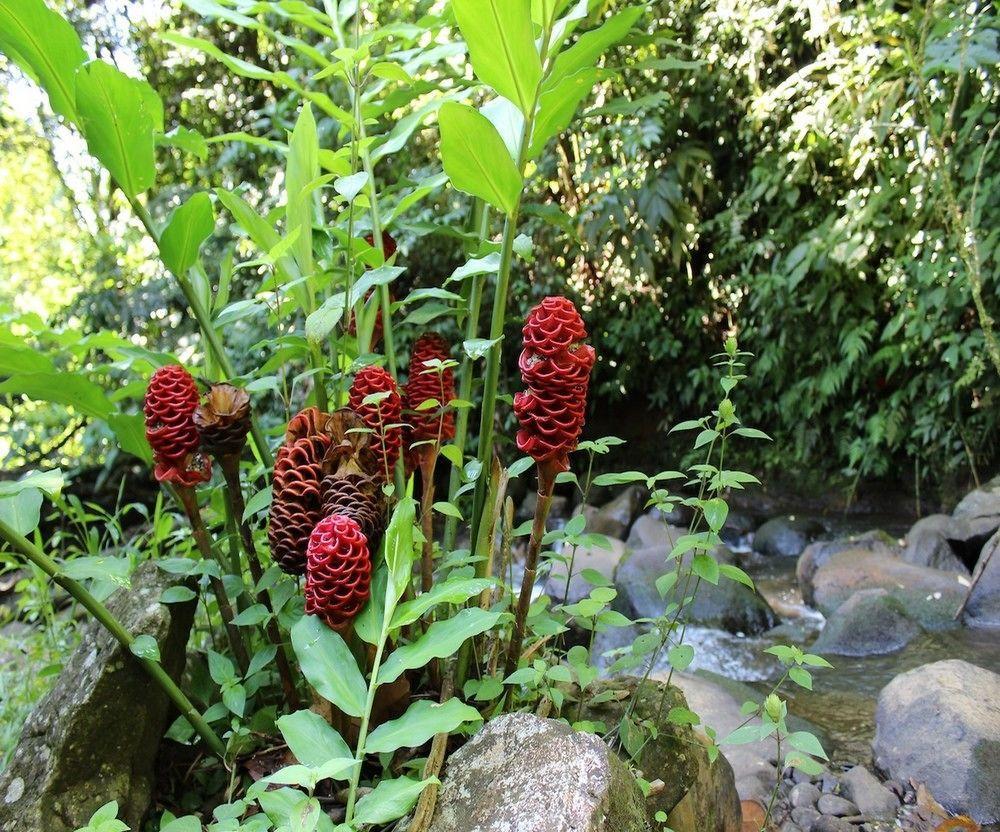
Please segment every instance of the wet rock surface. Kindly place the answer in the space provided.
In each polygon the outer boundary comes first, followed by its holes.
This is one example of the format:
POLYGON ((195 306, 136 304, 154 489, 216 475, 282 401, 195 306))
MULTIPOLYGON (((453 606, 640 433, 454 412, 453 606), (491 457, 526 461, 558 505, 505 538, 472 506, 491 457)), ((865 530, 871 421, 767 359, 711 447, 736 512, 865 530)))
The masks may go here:
MULTIPOLYGON (((135 659, 94 621, 83 630, 80 646, 74 651, 49 694, 34 708, 7 769, 0 776, 0 832, 70 832, 84 826, 95 809, 112 800, 119 801, 121 819, 137 830, 148 806, 153 785, 153 765, 168 715, 169 703, 135 659)), ((177 582, 147 561, 131 576, 132 588, 115 592, 106 605, 133 635, 146 634, 156 639, 164 668, 177 680, 181 675, 194 609, 193 601, 166 606, 158 601, 163 591, 177 582)))
POLYGON ((878 553, 887 557, 892 557, 898 555, 898 544, 884 532, 877 530, 872 530, 862 534, 839 537, 832 540, 820 540, 810 544, 803 552, 796 563, 796 576, 806 603, 815 604, 811 592, 813 579, 817 570, 824 565, 835 555, 841 552, 850 550, 867 551, 878 553))
POLYGON ((824 527, 814 519, 794 516, 773 518, 766 522, 756 531, 753 541, 753 547, 756 552, 766 556, 797 557, 802 553, 808 544, 824 533, 824 527))
POLYGON ((922 628, 906 612, 902 604, 884 588, 858 590, 830 616, 816 642, 812 645, 811 650, 816 653, 855 656, 863 656, 890 653, 900 650, 914 638, 922 632, 922 628))
POLYGON ((963 612, 963 623, 973 627, 1000 628, 1000 531, 984 545, 972 579, 973 585, 970 590, 967 602, 963 612))
POLYGON ((948 536, 953 520, 949 515, 935 514, 919 519, 907 534, 905 546, 901 554, 902 560, 916 565, 959 572, 968 573, 968 569, 955 553, 948 540, 948 536))

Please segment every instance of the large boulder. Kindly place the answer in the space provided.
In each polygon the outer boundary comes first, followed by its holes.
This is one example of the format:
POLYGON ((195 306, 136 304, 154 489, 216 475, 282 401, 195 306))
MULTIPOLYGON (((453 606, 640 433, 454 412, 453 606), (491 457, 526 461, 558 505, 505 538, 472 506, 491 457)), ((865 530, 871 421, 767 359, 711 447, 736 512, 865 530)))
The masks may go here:
POLYGON ((973 583, 964 611, 963 619, 966 624, 977 627, 1000 627, 1000 551, 1000 531, 988 541, 984 547, 972 578, 973 583))
POLYGON ((630 549, 657 548, 664 550, 664 557, 668 554, 678 539, 686 533, 686 529, 669 524, 654 511, 639 516, 634 522, 626 542, 630 549))
POLYGON ((942 628, 950 625, 967 591, 968 578, 960 574, 913 565, 894 557, 887 557, 877 552, 853 549, 834 554, 813 576, 812 581, 802 587, 804 597, 809 596, 824 615, 829 616, 859 589, 882 588, 899 601, 909 616, 926 628, 942 628))
POLYGON ((882 588, 858 590, 829 617, 819 637, 811 648, 812 652, 826 655, 863 656, 893 653, 900 650, 922 631, 920 625, 908 616, 901 603, 882 588))
POLYGON ((876 765, 894 779, 903 782, 910 780, 924 784, 935 799, 951 812, 968 815, 981 824, 1000 823, 1000 675, 961 660, 947 660, 925 665, 897 676, 882 690, 878 698, 873 752, 876 765))
POLYGON ((581 716, 588 721, 599 723, 610 729, 620 724, 634 697, 631 715, 633 722, 654 724, 657 732, 646 741, 634 763, 647 781, 661 780, 664 786, 647 800, 647 806, 651 816, 660 810, 667 815, 667 826, 677 832, 737 832, 741 825, 740 805, 732 768, 723 756, 711 763, 702 744, 705 738, 690 727, 672 724, 666 717, 672 708, 687 708, 688 704, 682 692, 675 686, 652 680, 643 682, 628 677, 596 683, 589 691, 581 716))
POLYGON ((796 564, 796 576, 806 604, 814 604, 811 594, 811 583, 816 571, 839 552, 850 550, 861 550, 875 552, 890 557, 898 555, 898 547, 896 541, 884 532, 877 530, 872 530, 862 534, 845 536, 830 540, 817 541, 806 547, 796 564))
MULTIPOLYGON (((0 832, 70 832, 84 826, 95 810, 109 801, 118 800, 120 816, 132 829, 138 829, 149 804, 153 783, 153 765, 171 706, 165 694, 154 684, 138 662, 95 621, 83 628, 80 645, 70 657, 51 690, 30 715, 7 769, 0 776, 0 832)), ((194 613, 194 601, 168 605, 160 604, 160 595, 176 581, 147 561, 131 576, 131 588, 117 591, 106 605, 132 635, 146 634, 156 639, 163 668, 177 681, 185 664, 185 649, 194 613)))
POLYGON ((626 553, 625 543, 617 539, 609 538, 607 547, 599 546, 578 546, 574 554, 570 548, 561 553, 567 558, 566 563, 553 559, 551 570, 546 580, 544 592, 552 599, 561 602, 565 595, 569 603, 575 603, 589 595, 594 586, 582 577, 583 570, 591 569, 596 571, 609 581, 613 580, 616 568, 626 553), (572 574, 567 595, 566 578, 570 564, 569 559, 572 554, 572 574))
POLYGON ((947 540, 958 557, 968 568, 976 563, 981 549, 986 542, 1000 527, 1000 475, 979 488, 972 491, 961 500, 952 513, 952 520, 947 532, 947 540))
POLYGON ((788 557, 798 557, 808 545, 825 531, 823 525, 814 519, 789 515, 772 519, 763 524, 755 533, 753 541, 753 549, 762 555, 788 557))
POLYGON ((949 515, 935 514, 920 519, 911 528, 906 537, 906 544, 901 554, 903 560, 912 564, 968 574, 969 571, 964 562, 958 558, 948 539, 953 520, 949 515))
POLYGON ((609 832, 649 832, 651 825, 640 788, 628 767, 596 735, 577 732, 564 723, 523 713, 511 713, 493 720, 449 758, 428 832, 609 832))
MULTIPOLYGON (((693 602, 686 609, 686 619, 693 623, 747 634, 760 634, 776 624, 776 616, 766 601, 743 584, 721 577, 717 586, 701 580, 693 602)), ((669 571, 677 568, 677 561, 666 561, 668 550, 652 547, 630 553, 619 566, 615 575, 619 608, 630 617, 652 618, 663 614, 668 602, 660 596, 655 584, 657 578, 669 571)), ((719 547, 712 553, 721 563, 732 563, 735 557, 725 547, 719 547)), ((681 560, 682 568, 686 567, 687 558, 681 560)))

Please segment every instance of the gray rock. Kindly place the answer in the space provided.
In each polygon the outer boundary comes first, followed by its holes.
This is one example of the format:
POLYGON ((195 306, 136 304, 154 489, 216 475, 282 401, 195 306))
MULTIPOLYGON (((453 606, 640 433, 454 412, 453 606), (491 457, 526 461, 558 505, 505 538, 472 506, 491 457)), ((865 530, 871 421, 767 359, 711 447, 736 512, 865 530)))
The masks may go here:
POLYGON ((685 534, 687 530, 678 526, 670 525, 660 517, 658 512, 654 511, 642 515, 636 519, 631 528, 626 542, 629 548, 635 549, 652 548, 658 548, 664 551, 664 558, 669 553, 678 538, 685 534))
POLYGON ((917 566, 876 552, 854 549, 836 553, 814 573, 808 593, 823 614, 829 616, 859 589, 882 588, 899 601, 910 617, 929 629, 951 626, 956 612, 967 591, 968 578, 961 574, 917 566))
POLYGON ((858 590, 831 615, 811 650, 816 653, 855 656, 879 655, 895 652, 901 649, 922 631, 921 626, 910 618, 900 602, 883 588, 858 590))
POLYGON ((614 498, 600 507, 601 514, 609 521, 615 522, 622 530, 616 537, 623 538, 649 497, 649 491, 643 485, 633 484, 626 488, 614 498))
POLYGON ((780 828, 780 832, 802 832, 801 827, 789 820, 784 822, 780 828))
MULTIPOLYGON (((547 528, 551 529, 561 525, 562 521, 566 519, 569 508, 569 500, 564 496, 558 494, 553 497, 547 521, 547 528)), ((533 518, 537 503, 537 492, 530 489, 516 512, 517 519, 523 521, 533 518)))
MULTIPOLYGON (((566 550, 562 553, 567 559, 573 554, 572 571, 567 598, 569 603, 575 603, 588 596, 594 586, 582 577, 583 569, 593 569, 609 580, 613 580, 615 571, 626 552, 626 546, 622 541, 612 538, 608 538, 609 548, 578 546, 574 555, 571 550, 566 550)), ((566 592, 566 578, 570 564, 553 560, 551 570, 545 584, 545 592, 549 597, 561 602, 566 592)))
POLYGON ((924 783, 936 800, 952 813, 968 815, 981 824, 1000 823, 1000 675, 964 661, 948 660, 924 665, 897 676, 881 691, 877 702, 873 750, 876 766, 894 779, 924 783))
POLYGON ((583 708, 582 719, 608 726, 619 725, 634 694, 633 720, 656 724, 656 734, 645 743, 635 764, 647 780, 663 780, 663 789, 645 801, 650 817, 660 810, 667 815, 667 826, 678 832, 738 832, 741 824, 740 799, 735 786, 733 770, 724 757, 711 764, 702 744, 707 738, 690 727, 674 725, 665 717, 674 708, 688 708, 688 702, 679 688, 654 680, 643 682, 636 692, 639 679, 624 677, 597 683, 590 688, 590 700, 583 708))
POLYGON ((626 765, 595 735, 575 732, 566 724, 524 713, 510 713, 491 721, 448 760, 429 832, 624 832, 647 832, 651 829, 640 788, 626 765))
POLYGON ((946 534, 949 543, 959 559, 969 567, 975 563, 984 544, 1000 527, 1000 475, 966 495, 954 509, 951 522, 946 534))
POLYGON ((792 820, 799 826, 804 829, 810 829, 815 822, 821 817, 820 813, 813 807, 797 807, 792 810, 791 815, 792 820))
POLYGON ((898 797, 863 766, 859 765, 851 769, 843 775, 842 782, 844 793, 857 807, 861 814, 872 819, 891 820, 895 817, 900 805, 898 797))
POLYGON ((789 799, 793 807, 815 807, 821 796, 820 790, 813 783, 803 782, 796 785, 792 788, 789 795, 789 799))
MULTIPOLYGON (((686 613, 690 622, 748 634, 759 634, 774 626, 777 618, 766 601, 747 587, 723 577, 716 586, 701 580, 693 602, 688 607, 686 613)), ((618 603, 624 613, 633 617, 656 617, 664 612, 669 600, 661 598, 654 582, 663 574, 677 568, 676 561, 666 562, 667 550, 651 547, 632 552, 618 567, 615 580, 619 594, 618 603)), ((721 563, 733 563, 733 554, 721 546, 713 554, 721 563)))
POLYGON ((809 828, 809 832, 854 832, 854 826, 840 817, 824 815, 813 822, 809 828))
POLYGON ((611 539, 623 539, 628 527, 615 518, 605 513, 602 509, 588 505, 583 505, 574 510, 574 517, 582 512, 586 518, 585 528, 587 532, 604 535, 611 539))
POLYGON ((817 808, 823 815, 831 815, 837 817, 846 817, 855 816, 859 813, 858 808, 854 803, 840 796, 832 794, 822 794, 817 803, 817 808))
MULTIPOLYGON (((0 776, 0 832, 71 832, 85 825, 95 810, 111 800, 118 800, 122 820, 137 830, 148 807, 153 784, 153 765, 171 705, 165 695, 154 685, 140 665, 96 621, 85 626, 79 647, 73 652, 49 694, 40 701, 25 723, 23 733, 7 769, 0 776)), ((130 589, 117 591, 106 604, 132 635, 149 634, 157 640, 163 668, 178 680, 184 667, 186 645, 194 613, 194 601, 166 606, 159 602, 159 596, 176 581, 148 561, 132 575, 130 589)))
POLYGON ((872 530, 861 534, 814 542, 805 548, 796 565, 796 576, 806 604, 813 605, 814 601, 811 594, 813 577, 816 571, 839 552, 850 550, 860 550, 876 552, 888 557, 896 556, 898 552, 897 542, 882 530, 872 530))
POLYGON ((1000 550, 1000 531, 988 541, 984 547, 972 578, 974 585, 971 589, 962 620, 968 625, 975 627, 1000 627, 1000 550))
POLYGON ((763 524, 755 533, 753 543, 754 550, 763 555, 790 557, 798 557, 809 543, 824 532, 823 526, 813 519, 793 516, 786 516, 772 519, 763 524))
POLYGON ((957 557, 948 540, 948 533, 953 521, 950 516, 942 514, 933 514, 918 520, 911 528, 906 537, 906 545, 902 551, 901 558, 905 561, 912 564, 968 574, 968 567, 957 557))

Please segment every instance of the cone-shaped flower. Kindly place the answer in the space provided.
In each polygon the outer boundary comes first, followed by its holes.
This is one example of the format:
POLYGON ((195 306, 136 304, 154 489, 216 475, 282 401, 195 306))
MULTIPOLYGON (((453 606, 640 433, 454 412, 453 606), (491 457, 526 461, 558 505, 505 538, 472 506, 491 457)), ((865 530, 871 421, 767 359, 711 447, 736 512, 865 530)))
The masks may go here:
POLYGON ((312 531, 308 545, 305 591, 305 613, 321 617, 332 629, 344 629, 361 610, 369 598, 371 577, 371 561, 367 539, 356 521, 344 515, 332 515, 321 520, 312 531))
POLYGON ((399 457, 402 441, 402 398, 394 378, 385 370, 376 366, 367 366, 356 374, 349 393, 349 406, 362 420, 367 428, 372 432, 370 445, 378 460, 379 468, 377 475, 383 480, 391 476, 391 472, 399 457), (381 394, 379 401, 364 401, 374 394, 381 394))
POLYGON ((304 574, 306 567, 306 557, 309 535, 322 516, 321 484, 323 459, 331 445, 330 437, 324 434, 312 434, 298 438, 280 448, 277 455, 273 475, 272 499, 268 536, 272 557, 282 570, 290 574, 304 574))
POLYGON ((530 311, 523 328, 524 346, 519 361, 522 379, 528 389, 515 395, 514 408, 521 427, 517 434, 517 446, 554 474, 568 469, 568 455, 576 446, 584 425, 589 376, 596 358, 594 348, 584 343, 587 333, 582 319, 571 301, 562 297, 547 297, 530 311))
POLYGON ((409 443, 431 440, 444 442, 453 438, 455 433, 455 419, 453 410, 447 409, 442 412, 455 397, 454 374, 451 368, 441 369, 427 366, 428 361, 447 361, 450 357, 450 349, 446 340, 437 333, 425 333, 418 338, 413 347, 409 367, 409 377, 405 389, 405 407, 407 411, 408 439, 409 443), (439 405, 423 409, 418 409, 425 401, 435 399, 439 405))
POLYGON ((199 404, 199 393, 193 377, 180 365, 170 365, 158 369, 150 379, 145 396, 144 409, 146 435, 154 455, 154 474, 157 480, 187 487, 206 481, 211 477, 211 461, 199 452, 200 438, 192 417, 199 404))
POLYGON ((250 399, 247 391, 227 383, 221 383, 212 385, 202 404, 194 411, 193 420, 200 436, 202 448, 217 458, 240 454, 245 446, 251 423, 250 410, 250 399))

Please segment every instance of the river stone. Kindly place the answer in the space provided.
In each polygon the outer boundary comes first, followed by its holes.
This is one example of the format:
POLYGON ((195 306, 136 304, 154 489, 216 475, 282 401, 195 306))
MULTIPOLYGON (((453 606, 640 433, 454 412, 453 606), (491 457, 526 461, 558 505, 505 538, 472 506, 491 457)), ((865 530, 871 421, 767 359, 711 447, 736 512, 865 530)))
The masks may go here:
POLYGON ((789 798, 791 805, 796 808, 805 806, 814 807, 821 796, 821 792, 815 785, 810 782, 803 782, 795 785, 790 791, 789 798))
POLYGON ((812 825, 821 817, 820 813, 812 806, 803 806, 794 808, 791 813, 791 817, 794 822, 803 829, 807 830, 811 829, 812 825))
MULTIPOLYGON (((598 572, 610 582, 613 578, 616 569, 626 552, 626 546, 622 541, 612 538, 608 538, 608 548, 595 546, 578 546, 573 557, 573 569, 567 599, 569 603, 575 603, 588 596, 594 585, 582 578, 582 570, 592 569, 598 572)), ((566 577, 572 548, 564 549, 563 553, 568 560, 564 563, 553 559, 551 570, 545 584, 545 592, 548 596, 561 602, 566 592, 566 577)))
POLYGON ((862 534, 815 542, 806 547, 796 564, 796 577, 805 602, 810 605, 815 604, 811 594, 812 581, 816 571, 839 552, 850 550, 863 550, 875 552, 891 557, 898 554, 897 542, 882 530, 871 530, 862 534))
MULTIPOLYGON (((743 584, 721 577, 717 586, 701 580, 694 599, 686 610, 687 620, 695 624, 721 628, 733 633, 760 634, 777 624, 776 615, 765 600, 743 584)), ((660 596, 655 583, 658 578, 667 572, 677 568, 676 561, 666 562, 667 550, 655 546, 632 552, 621 562, 614 576, 619 595, 616 601, 620 610, 631 617, 654 618, 664 613, 668 601, 660 596)), ((717 547, 712 554, 721 563, 731 564, 735 557, 726 547, 717 547)), ((682 568, 686 568, 690 555, 680 560, 682 568)))
POLYGON ((967 625, 977 627, 1000 627, 1000 550, 1000 532, 997 532, 984 547, 972 579, 974 583, 965 608, 963 620, 967 625))
POLYGON ((635 549, 652 548, 661 548, 664 552, 664 559, 678 539, 686 533, 686 529, 666 523, 655 511, 641 515, 636 519, 632 526, 626 542, 629 548, 635 549))
POLYGON ((924 784, 936 800, 952 813, 968 815, 981 824, 1000 823, 1000 675, 962 660, 947 660, 924 665, 897 676, 881 691, 877 701, 873 750, 876 766, 894 779, 924 784))
POLYGON ((900 556, 903 560, 912 564, 968 574, 969 570, 966 566, 956 555, 947 538, 953 520, 949 515, 935 514, 920 519, 911 528, 906 537, 906 544, 900 556))
POLYGON ((852 824, 840 817, 828 815, 822 815, 809 826, 809 832, 855 832, 855 828, 852 824))
POLYGON ((819 637, 810 649, 814 652, 825 655, 863 656, 887 654, 900 650, 922 631, 921 627, 907 615, 901 603, 883 588, 858 590, 829 617, 819 637))
MULTIPOLYGON (((70 832, 84 826, 97 808, 110 801, 118 800, 121 820, 137 830, 149 805, 153 781, 153 766, 168 715, 169 701, 133 657, 94 621, 82 629, 80 646, 71 655, 49 694, 40 701, 25 723, 23 733, 6 770, 0 776, 0 832, 70 832)), ((165 605, 158 602, 163 591, 177 582, 148 561, 131 576, 131 588, 119 590, 106 602, 109 609, 133 635, 147 634, 156 638, 163 666, 175 681, 181 677, 185 659, 185 649, 194 613, 194 601, 165 605)))
POLYGON ((952 625, 954 616, 966 593, 969 579, 961 574, 917 566, 877 552, 854 549, 837 553, 816 571, 809 586, 816 607, 828 617, 859 589, 882 588, 899 601, 910 617, 929 629, 940 628, 952 625))
POLYGON ((628 768, 597 735, 575 732, 567 724, 524 713, 511 713, 492 720, 464 746, 449 757, 428 832, 647 832, 651 829, 640 788, 628 768))
POLYGON ((948 541, 960 560, 970 567, 974 565, 984 544, 1000 527, 1000 475, 966 495, 958 504, 952 514, 952 521, 946 533, 948 541))
POLYGON ((630 676, 597 682, 588 689, 588 701, 582 711, 582 718, 612 728, 620 723, 639 684, 632 715, 635 721, 655 723, 657 736, 648 739, 635 763, 647 781, 662 780, 664 788, 646 801, 650 816, 661 810, 667 815, 667 826, 677 832, 739 832, 741 824, 741 810, 732 768, 723 756, 711 763, 703 744, 706 738, 689 726, 674 725, 665 718, 672 708, 688 708, 688 703, 678 687, 654 680, 642 682, 630 676), (595 698, 607 700, 592 704, 595 698))
POLYGON ((824 532, 823 526, 813 519, 793 516, 785 516, 771 519, 765 523, 756 531, 753 541, 753 549, 762 555, 788 557, 798 557, 810 542, 824 532))
POLYGON ((858 814, 858 807, 851 801, 837 795, 831 794, 822 794, 817 803, 817 808, 822 814, 843 817, 854 816, 858 814))
POLYGON ((841 781, 845 796, 855 804, 861 814, 872 819, 890 820, 895 818, 900 805, 898 797, 884 785, 864 766, 858 764, 842 776, 841 781))

